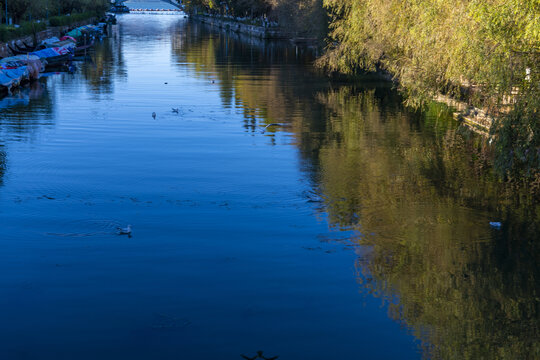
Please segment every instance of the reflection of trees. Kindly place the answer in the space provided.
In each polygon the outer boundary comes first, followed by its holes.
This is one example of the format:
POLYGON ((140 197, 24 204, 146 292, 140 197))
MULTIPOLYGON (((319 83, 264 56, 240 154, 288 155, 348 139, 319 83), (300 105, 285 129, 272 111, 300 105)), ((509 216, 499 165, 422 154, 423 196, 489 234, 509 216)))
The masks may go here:
POLYGON ((14 93, 0 99, 0 185, 2 185, 5 172, 7 168, 7 147, 6 143, 10 141, 27 141, 32 140, 43 127, 54 126, 53 114, 53 101, 45 83, 40 81, 31 83, 28 87, 19 87, 14 93))
POLYGON ((54 125, 53 112, 53 101, 52 94, 47 90, 47 86, 43 81, 34 82, 27 87, 22 87, 12 94, 0 99, 0 107, 1 111, 0 122, 0 133, 3 140, 12 139, 18 141, 22 141, 32 139, 39 130, 44 126, 50 126, 54 125))
POLYGON ((49 81, 56 84, 60 84, 66 93, 72 91, 75 93, 79 91, 81 87, 86 87, 91 95, 96 98, 102 95, 109 95, 114 93, 114 84, 127 78, 127 72, 122 49, 122 38, 118 26, 111 26, 106 37, 100 42, 96 40, 96 44, 86 54, 86 59, 83 53, 76 57, 74 63, 77 69, 75 74, 64 73, 60 76, 51 77, 49 81))
POLYGON ((265 123, 279 122, 294 123, 309 110, 305 102, 298 102, 298 90, 310 82, 311 72, 299 72, 297 67, 290 67, 295 63, 307 64, 311 59, 299 50, 278 42, 266 42, 258 39, 235 34, 225 34, 213 31, 204 24, 191 23, 173 36, 173 53, 179 63, 188 63, 195 75, 209 81, 216 80, 224 106, 241 108, 245 118, 245 127, 254 131, 256 123, 261 120, 265 123), (292 87, 288 89, 284 84, 292 87))
POLYGON ((365 234, 358 242, 369 247, 369 253, 358 260, 359 278, 362 285, 374 294, 389 299, 391 317, 406 323, 426 344, 426 355, 436 358, 504 359, 529 358, 540 351, 538 337, 538 245, 536 241, 538 216, 531 212, 530 204, 506 203, 498 201, 501 189, 482 168, 486 165, 486 151, 462 133, 434 107, 422 116, 409 114, 388 103, 373 90, 356 93, 346 89, 319 94, 317 99, 336 115, 328 117, 326 133, 317 157, 320 186, 332 222, 341 226, 355 228, 365 234), (490 213, 506 217, 505 226, 501 232, 490 230, 484 208, 498 210, 490 213))
POLYGON ((88 85, 90 92, 96 95, 101 94, 112 94, 114 90, 114 85, 118 80, 127 78, 127 74, 123 57, 122 48, 122 39, 119 30, 117 26, 112 26, 109 30, 108 37, 103 42, 96 44, 93 51, 90 53, 91 61, 81 67, 82 74, 88 85))
POLYGON ((6 170, 6 153, 4 150, 4 145, 0 145, 0 186, 4 184, 3 183, 4 174, 6 170))
POLYGON ((540 250, 536 241, 540 214, 524 194, 511 194, 491 176, 488 169, 491 150, 456 124, 445 109, 432 104, 424 113, 412 113, 403 108, 397 94, 381 86, 367 87, 339 86, 334 90, 327 81, 316 78, 303 67, 292 66, 298 61, 294 49, 266 44, 260 47, 220 34, 205 34, 201 25, 194 25, 177 34, 173 47, 179 63, 188 63, 198 77, 218 80, 224 104, 241 107, 249 127, 251 120, 264 123, 289 122, 302 156, 304 169, 323 199, 331 224, 336 227, 357 230, 364 235, 352 241, 359 245, 358 278, 361 286, 374 295, 388 299, 390 316, 406 325, 424 344, 426 357, 453 359, 523 359, 540 357, 539 322, 538 267, 540 250), (504 220, 501 231, 489 228, 488 221, 504 220))

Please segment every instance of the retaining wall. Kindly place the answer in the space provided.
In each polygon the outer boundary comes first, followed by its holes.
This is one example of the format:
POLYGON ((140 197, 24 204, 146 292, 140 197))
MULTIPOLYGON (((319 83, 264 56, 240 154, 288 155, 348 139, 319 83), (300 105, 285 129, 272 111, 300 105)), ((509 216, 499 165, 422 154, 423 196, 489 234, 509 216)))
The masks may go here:
POLYGON ((247 24, 224 18, 201 15, 191 15, 190 18, 215 27, 234 32, 243 33, 256 37, 266 39, 288 39, 291 37, 279 29, 247 24))

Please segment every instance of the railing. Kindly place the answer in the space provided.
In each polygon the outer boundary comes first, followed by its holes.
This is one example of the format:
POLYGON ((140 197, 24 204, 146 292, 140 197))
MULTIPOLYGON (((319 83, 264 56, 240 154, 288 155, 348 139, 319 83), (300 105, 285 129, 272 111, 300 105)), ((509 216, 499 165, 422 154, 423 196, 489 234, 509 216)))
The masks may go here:
POLYGON ((182 15, 185 13, 180 9, 158 9, 138 8, 130 8, 130 13, 143 14, 149 14, 170 15, 182 15))

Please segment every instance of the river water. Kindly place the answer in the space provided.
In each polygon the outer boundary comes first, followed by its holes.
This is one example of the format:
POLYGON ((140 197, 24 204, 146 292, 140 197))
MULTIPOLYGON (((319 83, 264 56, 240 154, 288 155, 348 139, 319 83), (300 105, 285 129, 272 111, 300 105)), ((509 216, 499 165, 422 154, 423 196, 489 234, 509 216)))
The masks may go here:
POLYGON ((310 65, 313 58, 306 50, 216 32, 180 16, 121 15, 117 26, 75 74, 52 74, 18 93, 0 100, 0 294, 0 359, 241 359, 263 350, 264 357, 285 359, 528 359, 539 355, 539 292, 538 206, 501 188, 488 171, 490 148, 453 121, 447 109, 433 104, 420 111, 408 110, 390 83, 367 79, 350 82, 321 77, 310 65), (132 237, 117 235, 115 228, 132 224, 132 237), (490 227, 489 221, 501 221, 501 228, 490 227))

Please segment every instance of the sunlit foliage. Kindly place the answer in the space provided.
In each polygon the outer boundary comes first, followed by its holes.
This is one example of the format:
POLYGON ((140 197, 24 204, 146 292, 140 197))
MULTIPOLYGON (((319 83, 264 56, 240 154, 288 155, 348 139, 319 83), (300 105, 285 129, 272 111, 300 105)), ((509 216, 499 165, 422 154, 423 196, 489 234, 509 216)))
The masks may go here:
POLYGON ((461 86, 480 86, 483 94, 496 95, 491 101, 497 100, 500 105, 505 95, 510 97, 513 86, 521 85, 525 79, 527 68, 533 69, 533 76, 537 76, 536 62, 540 48, 540 2, 533 0, 446 1, 422 0, 417 1, 385 0, 325 0, 325 4, 333 15, 331 38, 335 39, 325 60, 327 66, 340 71, 353 72, 359 68, 370 69, 382 67, 397 76, 406 89, 416 95, 431 95, 437 91, 459 90, 461 86))
MULTIPOLYGON (((107 10, 110 6, 110 0, 8 0, 8 16, 12 18, 16 23, 22 20, 30 20, 43 19, 49 16, 60 15, 72 13, 91 12, 102 12, 107 10)), ((5 0, 0 2, 1 9, 0 14, 1 18, 5 21, 5 0)))
MULTIPOLYGON (((491 131, 496 135, 495 142, 500 154, 510 151, 507 140, 516 146, 514 137, 532 137, 522 152, 537 153, 540 134, 524 127, 524 132, 517 134, 518 129, 509 129, 504 120, 518 117, 526 124, 534 124, 538 119, 538 102, 533 100, 539 98, 540 28, 540 3, 536 0, 471 0, 449 1, 427 0, 325 0, 325 6, 332 12, 331 41, 328 53, 319 62, 331 70, 351 73, 361 70, 383 69, 395 76, 411 103, 420 104, 438 93, 446 93, 465 100, 502 119, 491 131), (520 108, 520 116, 510 114, 520 108)), ((502 173, 512 177, 514 167, 505 160, 497 163, 502 173)), ((532 160, 518 162, 538 165, 538 156, 532 160)))

